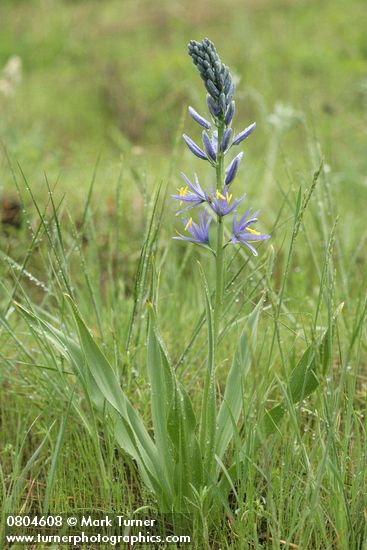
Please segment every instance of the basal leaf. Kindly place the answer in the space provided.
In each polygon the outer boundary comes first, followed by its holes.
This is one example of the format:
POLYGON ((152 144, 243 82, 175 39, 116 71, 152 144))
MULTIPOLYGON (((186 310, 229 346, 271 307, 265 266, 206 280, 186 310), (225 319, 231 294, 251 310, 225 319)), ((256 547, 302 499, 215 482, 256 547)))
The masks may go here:
POLYGON ((176 388, 174 374, 161 344, 154 311, 152 305, 149 305, 149 324, 148 335, 147 364, 148 372, 151 388, 150 400, 155 442, 161 460, 164 465, 166 475, 172 480, 173 468, 173 454, 172 443, 167 428, 169 415, 175 398, 176 388))
POLYGON ((233 436, 234 430, 241 414, 243 402, 243 394, 246 375, 250 367, 253 354, 256 347, 257 330, 259 318, 264 299, 262 298, 257 305, 249 317, 241 335, 239 341, 227 379, 223 398, 217 418, 217 429, 216 454, 221 460, 233 436))
POLYGON ((183 496, 187 496, 192 482, 195 486, 201 477, 201 457, 196 435, 196 420, 190 399, 181 385, 177 380, 175 373, 170 364, 160 335, 154 310, 151 305, 150 312, 148 338, 148 355, 147 360, 149 377, 151 385, 151 404, 153 425, 156 445, 165 467, 166 473, 175 489, 174 493, 178 499, 182 501, 183 496))

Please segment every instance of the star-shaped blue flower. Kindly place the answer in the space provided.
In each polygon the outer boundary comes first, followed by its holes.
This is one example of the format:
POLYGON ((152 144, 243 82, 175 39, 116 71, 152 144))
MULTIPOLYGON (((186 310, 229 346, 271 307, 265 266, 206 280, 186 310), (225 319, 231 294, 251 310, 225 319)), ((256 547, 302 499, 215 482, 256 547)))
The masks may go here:
POLYGON ((182 235, 172 238, 179 240, 187 241, 192 242, 198 244, 209 244, 209 229, 212 218, 210 215, 209 219, 206 211, 204 211, 199 213, 199 223, 195 223, 190 217, 189 220, 183 219, 184 226, 186 231, 190 233, 191 237, 186 237, 182 235))
POLYGON ((193 207, 197 206, 206 201, 206 195, 201 186, 199 182, 198 178, 196 174, 194 174, 195 183, 190 180, 183 172, 181 174, 187 186, 182 186, 179 190, 179 194, 170 195, 176 200, 178 200, 182 203, 188 203, 188 206, 178 212, 178 214, 193 207))
POLYGON ((206 194, 206 201, 212 210, 219 216, 225 216, 232 212, 242 201, 246 195, 244 195, 237 199, 232 200, 233 196, 229 192, 228 186, 225 186, 222 193, 218 190, 212 190, 212 195, 206 194))
POLYGON ((256 211, 251 214, 251 209, 248 209, 245 213, 243 217, 238 221, 235 212, 233 218, 231 243, 242 243, 250 249, 254 256, 258 256, 258 252, 252 244, 250 244, 251 242, 260 241, 266 240, 270 238, 270 235, 262 234, 256 230, 252 229, 250 226, 258 221, 256 217, 259 211, 256 211))

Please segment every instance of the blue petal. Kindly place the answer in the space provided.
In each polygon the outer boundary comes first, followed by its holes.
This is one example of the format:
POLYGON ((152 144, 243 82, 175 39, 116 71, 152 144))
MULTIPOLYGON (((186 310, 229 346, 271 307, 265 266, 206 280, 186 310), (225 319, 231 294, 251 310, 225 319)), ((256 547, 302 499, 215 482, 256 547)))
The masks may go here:
POLYGON ((217 104, 216 103, 210 95, 207 95, 206 99, 209 110, 212 116, 215 118, 219 115, 221 111, 217 104))
POLYGON ((229 144, 232 133, 232 129, 231 128, 227 128, 223 136, 220 148, 221 148, 221 151, 224 152, 228 149, 229 144))
POLYGON ((185 134, 183 134, 183 138, 188 147, 194 155, 203 160, 207 160, 207 156, 206 156, 204 151, 198 146, 195 143, 190 137, 185 134))
POLYGON ((215 162, 217 157, 216 152, 213 147, 212 143, 208 135, 205 130, 204 130, 202 134, 202 140, 206 151, 209 157, 215 162))
POLYGON ((256 122, 253 123, 238 134, 237 134, 233 140, 233 145, 237 145, 247 138, 255 129, 256 127, 256 122))
POLYGON ((258 256, 258 253, 254 246, 253 246, 244 240, 243 241, 240 237, 239 241, 243 244, 249 248, 254 256, 258 256))
POLYGON ((220 94, 218 89, 211 80, 207 79, 205 83, 206 88, 210 95, 214 97, 214 98, 218 98, 220 94))
POLYGON ((190 106, 189 105, 188 109, 191 116, 196 122, 206 129, 210 129, 211 125, 207 120, 197 113, 197 111, 190 106))
POLYGON ((225 116, 225 123, 228 127, 231 123, 234 115, 235 109, 235 101, 233 101, 230 103, 225 116))
POLYGON ((237 173, 239 164, 243 156, 242 152, 236 156, 227 168, 226 171, 225 184, 228 185, 233 181, 237 173))
POLYGON ((181 171, 181 175, 187 185, 189 186, 193 193, 202 199, 205 200, 205 195, 200 185, 198 178, 197 178, 196 174, 194 174, 195 180, 195 184, 182 172, 181 171))

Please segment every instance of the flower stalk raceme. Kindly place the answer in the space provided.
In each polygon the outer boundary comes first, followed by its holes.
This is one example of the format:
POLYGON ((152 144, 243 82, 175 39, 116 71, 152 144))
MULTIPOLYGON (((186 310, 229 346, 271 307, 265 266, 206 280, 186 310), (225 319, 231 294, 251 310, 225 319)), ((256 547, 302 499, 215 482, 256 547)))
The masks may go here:
POLYGON ((244 244, 255 256, 259 254, 252 243, 268 239, 269 235, 260 233, 251 227, 258 219, 250 216, 250 210, 237 222, 237 208, 246 196, 235 198, 230 188, 235 180, 244 152, 239 152, 225 167, 225 158, 232 148, 247 139, 256 127, 256 123, 251 124, 233 137, 232 124, 235 111, 234 91, 235 87, 229 69, 221 61, 213 43, 206 38, 200 42, 191 40, 187 49, 204 83, 207 93, 206 99, 211 121, 197 112, 193 107, 189 106, 189 114, 202 128, 202 147, 184 133, 183 138, 191 152, 198 158, 208 161, 215 170, 215 187, 208 191, 203 189, 195 173, 195 183, 182 173, 186 186, 179 189, 179 193, 171 196, 186 206, 178 212, 200 206, 199 225, 192 221, 183 220, 185 229, 191 235, 187 237, 181 236, 175 238, 201 244, 210 245, 208 228, 212 218, 207 219, 202 212, 209 208, 216 215, 217 231, 216 246, 214 251, 216 259, 216 286, 214 316, 214 349, 217 347, 219 328, 223 298, 225 261, 224 248, 230 244, 244 244), (230 214, 233 216, 231 237, 225 243, 224 230, 224 218, 230 214))
POLYGON ((212 41, 205 39, 200 42, 190 41, 188 51, 204 83, 207 93, 206 100, 210 115, 210 121, 190 106, 189 113, 195 122, 202 127, 202 148, 190 137, 183 133, 183 138, 190 151, 198 158, 208 161, 215 171, 215 185, 209 191, 203 189, 196 174, 194 183, 184 174, 185 187, 181 187, 179 193, 171 196, 186 206, 177 213, 200 206, 199 223, 195 223, 192 218, 183 220, 185 230, 190 234, 186 237, 181 235, 174 238, 209 247, 215 255, 216 269, 215 297, 213 307, 212 331, 208 338, 209 343, 208 364, 204 389, 200 429, 200 440, 203 457, 210 470, 214 455, 209 452, 215 445, 215 425, 210 425, 210 419, 215 418, 216 410, 215 368, 217 361, 217 352, 223 304, 223 297, 225 285, 225 247, 231 244, 244 244, 256 257, 258 253, 253 242, 267 240, 269 235, 260 233, 251 227, 258 219, 250 215, 250 209, 237 222, 237 208, 244 200, 246 195, 235 198, 232 192, 232 185, 236 177, 244 152, 239 152, 230 162, 226 163, 226 156, 232 148, 247 139, 255 129, 256 123, 251 124, 233 137, 232 123, 235 111, 234 91, 235 87, 229 69, 222 63, 212 41), (210 241, 209 227, 213 219, 217 222, 216 243, 212 248, 210 241), (225 217, 233 215, 232 224, 232 234, 227 241, 225 237, 225 217), (207 210, 211 211, 215 218, 206 216, 207 210), (207 453, 203 449, 210 449, 207 453))

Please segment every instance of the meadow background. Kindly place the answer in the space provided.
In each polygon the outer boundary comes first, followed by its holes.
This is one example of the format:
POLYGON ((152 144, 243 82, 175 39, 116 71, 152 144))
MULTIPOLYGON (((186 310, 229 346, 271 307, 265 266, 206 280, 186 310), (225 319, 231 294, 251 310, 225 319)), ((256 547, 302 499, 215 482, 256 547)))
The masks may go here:
MULTIPOLYGON (((91 330, 116 368, 133 403, 149 418, 145 360, 145 298, 149 296, 149 275, 142 273, 141 250, 152 220, 153 233, 146 256, 153 257, 160 276, 159 307, 161 328, 169 351, 195 403, 199 401, 205 348, 205 332, 194 329, 204 307, 195 260, 210 264, 204 253, 171 240, 179 224, 170 196, 180 185, 179 171, 205 170, 186 150, 180 136, 183 130, 195 137, 194 123, 187 117, 187 104, 204 111, 204 91, 186 50, 188 41, 209 36, 237 80, 237 120, 247 125, 256 120, 258 128, 246 145, 246 155, 236 185, 247 192, 250 204, 261 209, 261 230, 272 233, 271 248, 265 243, 256 262, 246 254, 230 263, 233 277, 245 259, 244 272, 235 278, 227 316, 240 321, 251 310, 260 289, 267 288, 269 302, 262 323, 258 359, 251 368, 247 398, 251 422, 282 393, 282 380, 313 334, 326 323, 329 312, 344 301, 333 349, 333 367, 321 388, 295 414, 284 421, 282 434, 277 434, 252 458, 244 487, 244 504, 234 526, 225 521, 211 537, 211 547, 240 548, 244 540, 252 548, 366 548, 367 479, 366 434, 366 244, 365 205, 367 201, 367 11, 363 0, 296 0, 102 1, 2 0, 0 7, 0 452, 0 500, 3 510, 132 510, 154 502, 143 490, 130 459, 116 449, 100 419, 89 419, 79 389, 59 376, 67 368, 50 348, 43 347, 13 303, 35 306, 52 320, 63 323, 68 316, 62 297, 64 291, 74 296, 91 330), (321 173, 303 217, 297 241, 291 242, 298 191, 307 192, 322 161, 321 173), (160 185, 160 197, 154 214, 152 201, 160 185), (274 252, 274 263, 271 275, 265 265, 274 252)), ((238 330, 232 322, 223 341, 221 371, 225 372, 232 354, 231 337, 238 330)), ((202 534, 196 532, 198 549, 202 534)))

